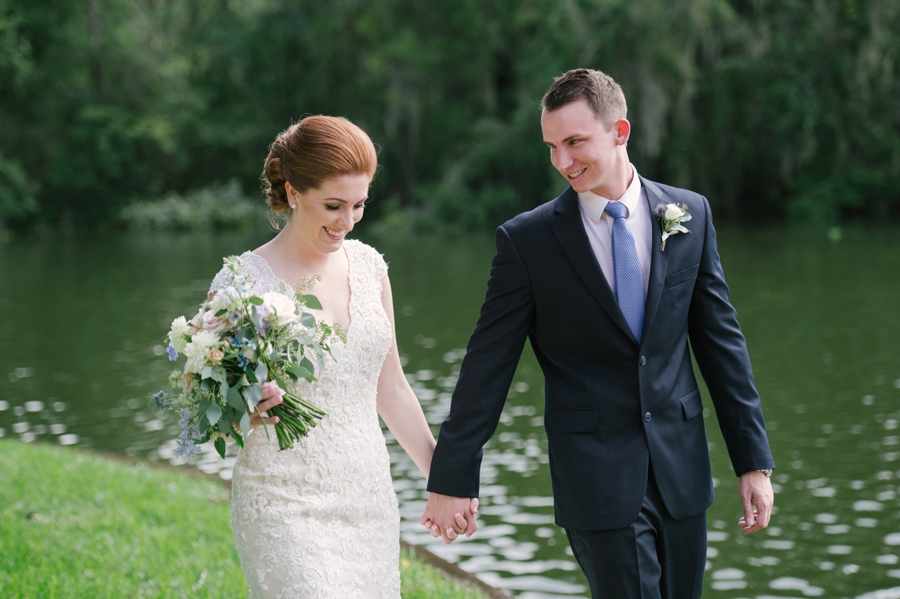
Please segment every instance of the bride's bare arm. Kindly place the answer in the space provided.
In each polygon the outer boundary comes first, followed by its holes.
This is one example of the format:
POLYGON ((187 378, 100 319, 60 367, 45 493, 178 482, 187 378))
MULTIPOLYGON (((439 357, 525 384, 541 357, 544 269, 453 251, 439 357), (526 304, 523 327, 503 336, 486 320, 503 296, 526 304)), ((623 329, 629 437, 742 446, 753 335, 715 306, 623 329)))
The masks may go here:
MULTIPOLYGON (((426 478, 429 474, 432 457, 436 444, 420 405, 403 372, 399 357, 391 289, 388 277, 384 276, 382 287, 382 300, 385 311, 391 322, 393 337, 391 348, 386 358, 379 377, 377 393, 377 410, 396 439, 413 460, 426 478)), ((476 517, 478 502, 477 498, 471 498, 467 514, 457 514, 453 523, 444 532, 429 520, 423 523, 431 530, 433 536, 447 535, 447 542, 452 542, 460 533, 470 537, 477 529, 476 517)))
POLYGON ((382 281, 382 301, 385 311, 391 322, 393 338, 390 350, 382 367, 378 382, 377 393, 377 408, 380 415, 396 439, 413 460, 424 476, 428 477, 433 453, 436 443, 420 405, 402 370, 396 338, 396 332, 390 283, 387 274, 382 281))

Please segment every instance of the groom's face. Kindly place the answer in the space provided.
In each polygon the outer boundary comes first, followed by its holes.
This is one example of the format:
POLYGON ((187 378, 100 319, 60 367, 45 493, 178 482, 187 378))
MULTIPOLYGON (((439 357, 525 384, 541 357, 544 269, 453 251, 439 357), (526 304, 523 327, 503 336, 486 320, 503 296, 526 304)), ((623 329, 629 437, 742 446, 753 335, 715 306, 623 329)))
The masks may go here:
POLYGON ((609 199, 618 199, 609 196, 618 150, 621 145, 616 126, 609 127, 599 119, 585 100, 578 100, 549 112, 545 109, 542 113, 541 122, 544 143, 549 147, 552 164, 571 185, 576 192, 591 191, 609 199))

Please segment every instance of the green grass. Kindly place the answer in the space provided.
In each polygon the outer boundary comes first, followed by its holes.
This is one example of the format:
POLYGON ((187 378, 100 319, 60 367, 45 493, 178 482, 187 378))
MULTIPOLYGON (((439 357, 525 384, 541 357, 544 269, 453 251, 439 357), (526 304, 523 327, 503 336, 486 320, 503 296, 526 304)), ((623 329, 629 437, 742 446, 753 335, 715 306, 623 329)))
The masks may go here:
MULTIPOLYGON (((0 596, 5 599, 106 598, 114 599, 148 597, 245 598, 247 594, 229 526, 229 491, 219 483, 183 472, 111 460, 69 448, 0 439, 0 596)), ((461 599, 481 596, 451 580, 405 551, 401 558, 404 599, 461 599)))
POLYGON ((443 573, 417 558, 413 549, 409 548, 401 551, 400 565, 402 582, 402 597, 406 599, 481 599, 486 597, 473 587, 460 584, 443 573))

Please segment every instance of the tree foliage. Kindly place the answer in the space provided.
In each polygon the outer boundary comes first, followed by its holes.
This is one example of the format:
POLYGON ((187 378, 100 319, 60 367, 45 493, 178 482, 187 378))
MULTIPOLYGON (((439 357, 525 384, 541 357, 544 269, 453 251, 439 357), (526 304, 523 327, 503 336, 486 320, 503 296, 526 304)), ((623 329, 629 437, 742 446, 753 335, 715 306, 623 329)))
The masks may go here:
POLYGON ((467 227, 487 227, 553 197, 566 185, 550 166, 539 128, 539 99, 556 74, 580 66, 603 69, 623 84, 633 125, 630 154, 642 175, 706 193, 718 214, 739 214, 752 202, 754 213, 829 218, 847 214, 881 216, 899 212, 900 200, 900 4, 892 0, 461 0, 418 3, 395 0, 210 0, 202 3, 179 0, 0 0, 0 222, 21 229, 38 220, 105 224, 131 202, 238 180, 246 190, 255 188, 269 142, 292 121, 314 113, 344 115, 364 127, 380 145, 383 168, 376 181, 372 210, 467 227))

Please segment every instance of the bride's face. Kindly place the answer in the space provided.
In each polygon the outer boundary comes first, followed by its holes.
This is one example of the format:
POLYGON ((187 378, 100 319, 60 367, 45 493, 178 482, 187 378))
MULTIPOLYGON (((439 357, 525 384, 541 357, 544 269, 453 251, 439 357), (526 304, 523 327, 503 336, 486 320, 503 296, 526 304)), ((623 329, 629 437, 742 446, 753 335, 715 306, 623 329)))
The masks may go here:
POLYGON ((345 237, 363 216, 365 202, 368 196, 371 178, 365 174, 335 176, 325 180, 319 189, 312 188, 301 194, 288 185, 288 200, 296 206, 289 217, 289 225, 298 226, 308 241, 319 251, 329 253, 339 250, 345 237))

